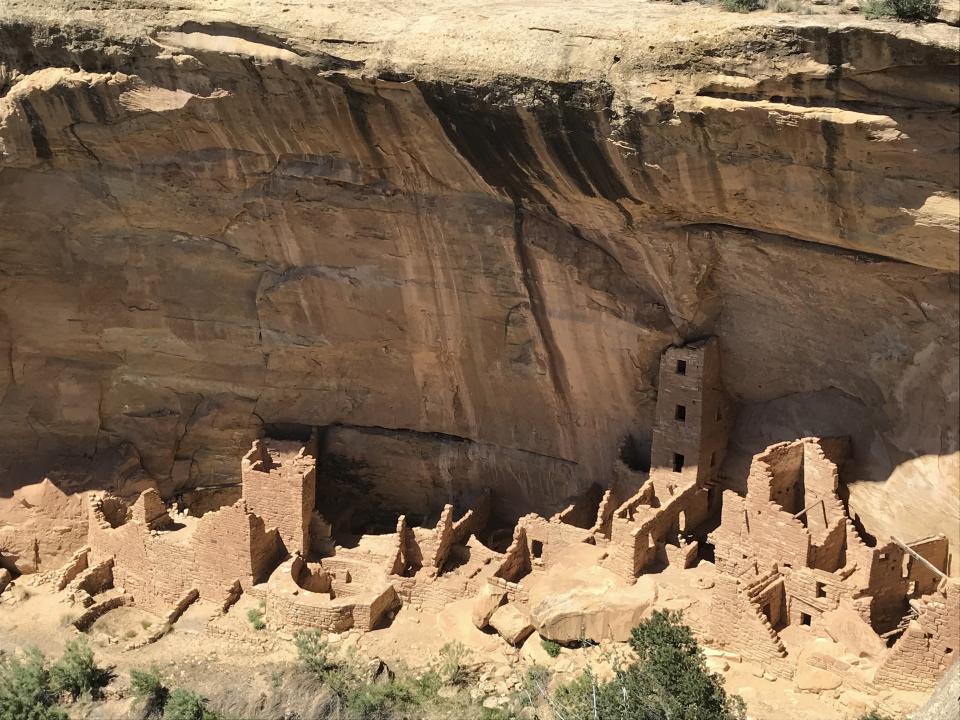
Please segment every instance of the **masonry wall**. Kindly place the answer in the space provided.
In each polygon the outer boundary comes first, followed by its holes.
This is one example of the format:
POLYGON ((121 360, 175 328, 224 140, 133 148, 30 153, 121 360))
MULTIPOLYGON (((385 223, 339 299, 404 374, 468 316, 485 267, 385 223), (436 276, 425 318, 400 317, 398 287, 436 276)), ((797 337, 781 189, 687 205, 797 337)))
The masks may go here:
POLYGON ((875 675, 875 683, 883 686, 907 690, 927 691, 933 688, 951 664, 956 661, 960 647, 960 580, 952 579, 944 582, 943 589, 925 597, 915 603, 919 608, 918 620, 911 623, 887 656, 875 675))
POLYGON ((399 599, 394 589, 384 577, 374 583, 363 583, 362 587, 350 588, 351 592, 347 592, 348 583, 336 583, 332 597, 330 592, 313 592, 301 586, 298 578, 305 570, 301 558, 294 558, 278 567, 261 593, 266 605, 266 621, 270 629, 289 632, 301 629, 314 629, 326 632, 343 632, 350 629, 368 631, 374 628, 384 613, 399 605, 399 599))
POLYGON ((265 526, 277 528, 288 553, 308 554, 310 547, 310 523, 316 496, 316 459, 312 441, 306 445, 300 442, 273 441, 257 440, 242 462, 241 470, 244 499, 249 509, 264 520, 265 526))
POLYGON ((688 549, 681 548, 680 533, 691 529, 702 523, 708 512, 708 492, 689 479, 687 486, 674 488, 666 484, 660 488, 663 496, 653 496, 648 486, 616 512, 612 520, 609 554, 604 566, 627 581, 633 582, 637 576, 654 565, 667 563, 676 558, 686 566, 690 561, 688 549), (667 551, 666 545, 676 546, 678 552, 667 551), (646 503, 659 504, 655 508, 646 503))
POLYGON ((677 483, 697 482, 701 485, 711 485, 717 478, 726 446, 731 412, 721 385, 719 353, 716 338, 710 338, 702 343, 666 349, 661 361, 659 376, 656 414, 651 453, 651 475, 658 469, 675 474, 677 483), (683 468, 679 473, 674 473, 675 454, 683 455, 683 468), (683 418, 678 417, 678 409, 682 407, 683 418), (683 363, 683 372, 678 371, 683 363))
POLYGON ((268 532, 260 519, 248 513, 241 501, 192 521, 192 527, 163 531, 151 531, 148 526, 131 520, 117 528, 112 528, 99 511, 95 495, 91 500, 91 514, 88 535, 91 563, 96 564, 110 557, 114 558, 114 584, 123 587, 136 603, 154 612, 163 613, 178 602, 192 589, 197 589, 202 597, 218 602, 238 580, 244 589, 264 580, 278 559, 279 541, 276 532, 268 532))
POLYGON ((533 558, 540 558, 545 565, 549 565, 564 553, 567 546, 584 542, 593 536, 589 530, 566 524, 557 519, 548 520, 539 515, 532 514, 522 517, 517 523, 524 528, 530 553, 533 558))
POLYGON ((752 584, 764 584, 773 579, 773 573, 753 578, 751 582, 722 574, 717 576, 711 608, 711 634, 718 645, 735 648, 745 659, 760 663, 763 667, 779 677, 791 678, 794 672, 793 663, 787 657, 786 651, 776 632, 759 607, 748 599, 748 591, 752 584))

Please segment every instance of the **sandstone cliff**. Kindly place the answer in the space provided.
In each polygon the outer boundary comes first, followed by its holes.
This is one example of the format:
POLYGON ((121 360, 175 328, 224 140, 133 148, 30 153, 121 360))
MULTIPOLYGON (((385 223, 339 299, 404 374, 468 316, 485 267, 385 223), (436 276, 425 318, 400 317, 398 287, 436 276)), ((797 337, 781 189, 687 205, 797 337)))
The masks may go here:
POLYGON ((335 2, 142 3, 7 0, 0 8, 0 456, 3 493, 55 470, 81 467, 106 449, 130 442, 165 493, 237 483, 238 458, 265 423, 325 426, 329 467, 375 489, 404 483, 429 502, 493 485, 501 514, 551 510, 595 481, 605 486, 620 455, 642 467, 647 460, 659 354, 669 343, 715 333, 721 340, 724 383, 741 407, 725 474, 736 487, 751 455, 776 440, 850 433, 856 459, 845 471, 853 509, 871 530, 913 538, 939 531, 958 537, 958 30, 942 23, 920 26, 837 15, 729 14, 708 7, 600 0, 587 3, 335 2))

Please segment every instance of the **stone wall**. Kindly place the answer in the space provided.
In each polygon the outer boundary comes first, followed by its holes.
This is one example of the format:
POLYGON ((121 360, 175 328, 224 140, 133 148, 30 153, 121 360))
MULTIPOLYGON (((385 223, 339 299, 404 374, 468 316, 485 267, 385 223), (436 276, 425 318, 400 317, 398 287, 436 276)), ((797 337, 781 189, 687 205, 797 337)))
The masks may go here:
POLYGON ((104 499, 95 493, 90 500, 90 522, 88 538, 91 565, 110 557, 114 559, 114 582, 132 596, 136 603, 154 612, 165 612, 195 587, 203 598, 220 602, 237 580, 246 589, 255 583, 264 581, 279 558, 280 548, 277 532, 266 530, 262 520, 248 511, 242 501, 198 518, 184 518, 184 526, 162 531, 154 530, 132 519, 113 528, 101 511, 104 499))
POLYGON ((535 514, 530 514, 521 518, 518 524, 524 529, 529 548, 530 555, 535 562, 539 559, 543 565, 549 565, 564 553, 566 547, 572 544, 582 543, 593 537, 590 530, 568 524, 556 518, 552 519, 547 519, 535 514))
POLYGON ((875 680, 877 684, 908 690, 926 691, 932 689, 950 666, 955 662, 960 652, 960 580, 952 579, 943 582, 941 589, 913 603, 918 611, 918 618, 909 624, 905 632, 898 640, 877 672, 875 680))
POLYGON ((397 593, 384 574, 377 580, 369 576, 356 593, 343 591, 350 583, 336 581, 329 592, 316 592, 305 587, 302 577, 307 568, 302 558, 296 557, 281 564, 272 574, 261 594, 265 604, 265 618, 268 626, 273 630, 289 632, 297 630, 319 630, 325 632, 341 632, 351 629, 370 631, 385 613, 399 605, 397 593))
POLYGON ((709 485, 716 481, 723 459, 732 412, 723 390, 720 375, 719 349, 716 338, 711 338, 696 343, 667 349, 661 359, 655 419, 651 453, 651 476, 659 469, 677 475, 671 482, 694 481, 701 485, 709 485))
POLYGON ((257 440, 243 459, 241 467, 242 495, 250 511, 264 519, 265 527, 277 529, 288 553, 310 553, 310 523, 316 496, 316 452, 314 439, 307 443, 257 440))
MULTIPOLYGON (((756 604, 750 601, 747 591, 752 585, 731 576, 721 574, 717 576, 712 602, 710 633, 715 642, 722 647, 734 647, 745 658, 760 663, 777 676, 791 678, 794 671, 792 660, 788 660, 786 650, 770 622, 756 604)), ((753 585, 761 585, 774 579, 772 572, 753 580, 753 585)))

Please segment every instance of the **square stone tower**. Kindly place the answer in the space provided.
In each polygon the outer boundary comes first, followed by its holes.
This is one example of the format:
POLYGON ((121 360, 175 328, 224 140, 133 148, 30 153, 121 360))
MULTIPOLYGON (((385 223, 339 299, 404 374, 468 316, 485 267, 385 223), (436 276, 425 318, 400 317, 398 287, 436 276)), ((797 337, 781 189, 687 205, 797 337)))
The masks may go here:
POLYGON ((289 441, 257 440, 242 461, 242 496, 248 510, 262 518, 267 528, 276 527, 287 552, 291 555, 298 552, 305 556, 309 555, 309 528, 316 497, 316 440, 313 436, 307 443, 289 441))
POLYGON ((717 480, 725 449, 731 420, 732 408, 723 390, 720 373, 720 360, 717 338, 711 337, 685 346, 667 348, 661 360, 656 411, 651 453, 651 477, 659 484, 675 479, 675 485, 685 485, 691 481, 702 487, 711 487, 717 480))

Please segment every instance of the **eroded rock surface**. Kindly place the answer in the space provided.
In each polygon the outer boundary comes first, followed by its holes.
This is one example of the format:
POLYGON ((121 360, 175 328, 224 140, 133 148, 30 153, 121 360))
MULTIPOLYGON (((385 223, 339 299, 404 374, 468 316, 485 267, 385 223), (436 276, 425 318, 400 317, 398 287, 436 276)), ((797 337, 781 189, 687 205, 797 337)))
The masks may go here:
POLYGON ((465 487, 496 486, 500 515, 553 511, 595 481, 606 487, 621 447, 641 467, 648 454, 659 352, 671 342, 715 333, 723 344, 723 383, 742 406, 724 476, 736 487, 751 455, 772 442, 810 435, 853 435, 851 506, 869 528, 911 539, 939 531, 958 538, 957 31, 944 24, 916 26, 844 16, 741 15, 646 2, 465 7, 461 2, 337 3, 232 2, 227 10, 192 0, 133 9, 110 1, 92 9, 68 3, 8 0, 0 10, 0 456, 5 486, 18 487, 128 441, 167 495, 216 485, 236 498, 236 457, 267 423, 328 426, 330 471, 390 498, 389 456, 411 485, 439 501, 465 487))

